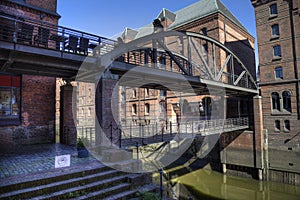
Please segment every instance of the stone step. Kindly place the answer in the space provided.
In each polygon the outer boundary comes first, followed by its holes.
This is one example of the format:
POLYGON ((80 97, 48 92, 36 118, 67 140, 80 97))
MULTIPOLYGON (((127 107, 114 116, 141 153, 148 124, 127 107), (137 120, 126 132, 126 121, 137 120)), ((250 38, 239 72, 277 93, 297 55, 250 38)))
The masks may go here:
MULTIPOLYGON (((86 195, 90 193, 103 190, 109 188, 111 188, 117 185, 128 182, 127 181, 127 176, 125 175, 121 175, 107 179, 95 182, 81 186, 74 187, 59 191, 50 194, 37 196, 33 198, 31 198, 32 200, 51 199, 66 199, 73 198, 81 196, 86 195)), ((109 195, 109 191, 108 194, 106 195, 109 195)))
MULTIPOLYGON (((137 193, 140 192, 140 193, 147 192, 152 192, 156 194, 158 194, 158 189, 156 185, 151 184, 147 184, 147 185, 142 186, 138 188, 136 188, 112 195, 107 197, 101 200, 127 200, 137 196, 137 193)), ((143 198, 139 198, 137 199, 141 199, 143 198)))
POLYGON ((124 192, 122 191, 128 191, 130 189, 131 185, 130 183, 122 183, 115 186, 108 188, 100 190, 101 191, 92 192, 84 196, 77 197, 76 200, 84 200, 89 199, 87 200, 96 199, 101 199, 105 198, 110 195, 116 194, 120 194, 124 192))
POLYGON ((46 185, 57 182, 71 179, 75 178, 79 178, 88 175, 90 175, 106 171, 112 169, 98 162, 90 162, 92 163, 87 163, 83 165, 78 165, 76 166, 50 170, 42 172, 34 173, 22 176, 6 178, 1 180, 0 187, 0 195, 2 194, 24 189, 29 188, 37 187, 42 185, 46 185))
POLYGON ((51 193, 80 185, 87 184, 100 180, 103 180, 120 174, 122 173, 116 170, 107 170, 109 171, 105 171, 98 173, 89 175, 81 177, 55 182, 44 185, 41 185, 34 187, 23 189, 18 190, 10 192, 0 195, 0 198, 29 198, 47 193, 51 193))

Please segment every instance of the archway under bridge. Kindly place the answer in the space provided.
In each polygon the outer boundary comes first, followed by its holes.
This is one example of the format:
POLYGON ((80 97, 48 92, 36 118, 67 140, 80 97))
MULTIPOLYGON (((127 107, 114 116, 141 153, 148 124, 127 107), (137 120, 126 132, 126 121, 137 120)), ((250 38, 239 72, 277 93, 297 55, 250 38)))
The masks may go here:
POLYGON ((217 134, 224 132, 253 128, 253 106, 252 97, 258 94, 256 82, 253 77, 254 73, 251 65, 247 68, 239 58, 229 49, 224 45, 208 37, 194 33, 184 32, 167 31, 152 34, 118 46, 110 52, 98 58, 94 65, 82 65, 77 76, 76 80, 82 84, 92 82, 95 88, 95 102, 96 128, 92 129, 84 124, 78 126, 77 130, 80 136, 88 137, 91 145, 108 144, 120 147, 146 145, 161 142, 169 142, 179 137, 189 138, 197 136, 205 136, 217 134), (227 110, 228 105, 237 108, 233 109, 227 110), (233 98, 237 105, 230 105, 233 98), (179 47, 174 41, 181 41, 179 47))

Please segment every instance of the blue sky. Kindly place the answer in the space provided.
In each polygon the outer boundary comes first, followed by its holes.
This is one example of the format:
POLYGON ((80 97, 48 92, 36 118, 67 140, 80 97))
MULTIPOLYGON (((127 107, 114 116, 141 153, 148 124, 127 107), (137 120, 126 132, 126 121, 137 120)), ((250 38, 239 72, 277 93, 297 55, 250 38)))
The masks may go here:
MULTIPOLYGON (((58 0, 58 13, 62 16, 59 22, 60 25, 110 38, 122 32, 127 27, 133 28, 133 29, 141 27, 152 22, 158 15, 162 8, 165 8, 171 11, 176 11, 200 0, 58 0)), ((221 0, 223 3, 244 26, 248 31, 251 34, 256 38, 255 16, 253 7, 250 0, 221 0)))
MULTIPOLYGON (((61 25, 107 37, 115 35, 123 31, 125 27, 135 28, 139 28, 152 22, 152 20, 156 18, 162 8, 166 8, 172 11, 176 11, 200 0, 196 0, 133 0, 62 0, 58 0, 58 13, 62 16, 59 23, 61 25)), ((255 22, 254 11, 250 0, 221 0, 224 4, 240 21, 253 36, 255 36, 255 22)))

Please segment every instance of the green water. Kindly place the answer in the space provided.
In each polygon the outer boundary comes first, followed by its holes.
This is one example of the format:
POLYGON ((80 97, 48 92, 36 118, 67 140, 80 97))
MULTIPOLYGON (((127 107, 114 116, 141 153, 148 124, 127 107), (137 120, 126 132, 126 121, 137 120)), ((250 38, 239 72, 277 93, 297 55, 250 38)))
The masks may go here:
POLYGON ((193 200, 198 199, 200 200, 205 199, 216 199, 249 200, 300 200, 300 187, 274 182, 260 181, 252 179, 243 178, 226 175, 211 171, 202 169, 187 174, 171 180, 174 183, 178 183, 175 185, 179 194, 185 192, 180 187, 184 188, 191 192, 193 196, 193 200))

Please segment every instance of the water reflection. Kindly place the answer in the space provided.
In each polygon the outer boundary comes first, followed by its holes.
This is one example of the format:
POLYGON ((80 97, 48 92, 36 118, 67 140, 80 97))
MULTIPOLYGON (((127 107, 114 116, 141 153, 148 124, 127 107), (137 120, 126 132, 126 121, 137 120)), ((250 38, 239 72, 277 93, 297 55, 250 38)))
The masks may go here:
POLYGON ((179 177, 171 180, 174 190, 177 194, 177 198, 180 197, 180 199, 215 199, 227 199, 246 200, 250 199, 257 200, 300 200, 300 187, 279 183, 273 182, 261 181, 225 175, 215 172, 201 169, 179 177))

